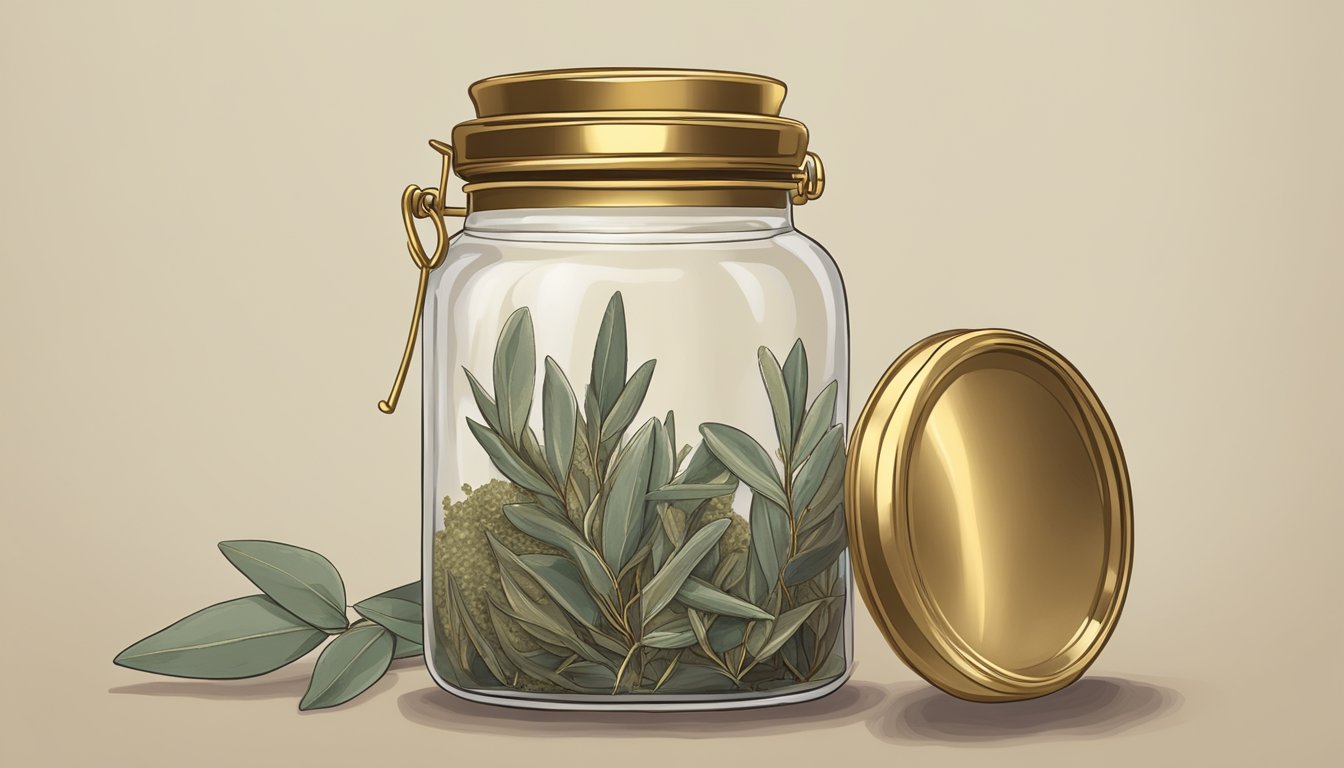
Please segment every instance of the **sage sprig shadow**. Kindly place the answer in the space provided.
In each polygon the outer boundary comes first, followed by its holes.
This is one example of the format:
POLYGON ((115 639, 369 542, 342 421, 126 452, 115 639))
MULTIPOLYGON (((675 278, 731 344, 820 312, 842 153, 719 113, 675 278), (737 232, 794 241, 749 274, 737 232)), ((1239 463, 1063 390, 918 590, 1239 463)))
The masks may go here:
POLYGON ((328 640, 315 665, 309 687, 298 708, 303 710, 327 708, 345 703, 371 687, 385 674, 392 660, 422 654, 422 591, 419 581, 365 599, 353 607, 361 619, 351 624, 346 616, 345 587, 337 570, 326 558, 311 550, 271 541, 243 540, 220 542, 220 551, 263 592, 206 607, 131 645, 114 658, 114 664, 156 674, 195 679, 242 679, 266 674, 298 660, 328 640))
MULTIPOLYGON (((725 692, 780 687, 843 672, 844 658, 833 655, 844 612, 840 559, 845 535, 838 501, 843 461, 842 430, 834 424, 837 383, 831 382, 807 405, 807 359, 800 340, 782 368, 763 347, 759 365, 781 445, 774 458, 748 434, 724 424, 701 425, 701 446, 678 445, 674 413, 633 425, 644 404, 658 362, 647 359, 630 374, 625 310, 621 294, 615 293, 602 316, 581 404, 564 369, 546 357, 541 391, 542 435, 503 414, 527 415, 533 408, 537 356, 530 309, 520 308, 508 318, 497 341, 489 393, 470 370, 463 371, 481 416, 467 425, 509 487, 501 510, 516 546, 546 553, 514 551, 495 534, 484 532, 493 558, 485 598, 464 598, 460 580, 479 582, 476 561, 435 558, 436 633, 443 646, 435 665, 454 686, 584 693, 725 692), (753 493, 750 528, 729 507, 741 483, 753 493)), ((447 529, 462 525, 450 515, 456 507, 445 499, 447 529)), ((463 486, 469 497, 485 491, 463 486)))

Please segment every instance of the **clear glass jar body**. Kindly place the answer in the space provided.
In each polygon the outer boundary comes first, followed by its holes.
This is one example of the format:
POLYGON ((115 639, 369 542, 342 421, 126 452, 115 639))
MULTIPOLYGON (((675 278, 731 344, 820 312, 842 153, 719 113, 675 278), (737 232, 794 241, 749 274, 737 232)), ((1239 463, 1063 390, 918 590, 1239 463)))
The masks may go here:
POLYGON ((827 252, 793 229, 789 209, 653 208, 516 209, 473 213, 428 284, 422 341, 424 569, 427 664, 441 687, 473 701, 542 708, 713 709, 816 699, 844 684, 852 659, 852 591, 841 505, 848 384, 847 318, 841 277, 827 252))

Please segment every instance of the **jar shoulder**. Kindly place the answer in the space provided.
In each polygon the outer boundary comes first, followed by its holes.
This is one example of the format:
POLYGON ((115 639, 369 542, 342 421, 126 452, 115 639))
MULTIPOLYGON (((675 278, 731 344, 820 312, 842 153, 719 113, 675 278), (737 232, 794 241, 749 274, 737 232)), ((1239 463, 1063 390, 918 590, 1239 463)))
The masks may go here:
POLYGON ((763 238, 666 243, 565 242, 502 240, 460 232, 451 240, 444 264, 432 273, 430 289, 444 299, 445 289, 459 297, 472 290, 541 279, 561 280, 571 284, 582 278, 620 282, 639 281, 642 274, 664 284, 668 277, 679 275, 693 283, 718 276, 727 280, 743 268, 774 275, 772 282, 805 293, 819 290, 844 299, 844 282, 837 264, 822 244, 801 231, 790 229, 763 238))

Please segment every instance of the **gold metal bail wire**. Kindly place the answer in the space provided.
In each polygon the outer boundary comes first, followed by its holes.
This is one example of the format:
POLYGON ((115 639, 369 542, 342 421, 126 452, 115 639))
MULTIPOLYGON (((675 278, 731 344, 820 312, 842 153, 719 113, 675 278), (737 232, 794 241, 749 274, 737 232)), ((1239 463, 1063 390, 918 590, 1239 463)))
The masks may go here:
POLYGON ((798 181, 798 185, 792 196, 792 202, 796 205, 803 205, 809 201, 817 199, 823 194, 825 186, 825 179, 824 166, 819 155, 814 152, 808 151, 799 171, 795 176, 798 181))
POLYGON ((448 207, 443 204, 443 197, 450 178, 453 153, 453 146, 433 139, 428 144, 441 155, 440 187, 424 189, 412 184, 404 190, 401 203, 402 216, 407 238, 406 245, 412 259, 419 270, 419 281, 408 337, 395 380, 388 398, 379 402, 379 410, 385 414, 392 414, 396 409, 410 365, 422 317, 428 282, 431 272, 443 263, 450 239, 444 217, 466 217, 467 209, 463 207, 448 207), (427 253, 415 225, 415 219, 429 218, 434 226, 436 238, 432 255, 427 253))

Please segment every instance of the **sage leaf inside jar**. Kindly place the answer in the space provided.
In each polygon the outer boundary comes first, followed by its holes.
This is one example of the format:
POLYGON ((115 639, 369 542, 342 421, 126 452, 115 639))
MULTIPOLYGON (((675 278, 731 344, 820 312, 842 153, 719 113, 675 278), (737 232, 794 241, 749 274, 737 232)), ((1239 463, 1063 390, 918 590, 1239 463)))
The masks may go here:
POLYGON ((677 446, 675 408, 629 431, 645 405, 658 361, 646 360, 627 378, 628 332, 623 297, 614 293, 601 319, 585 395, 577 397, 568 372, 547 356, 541 386, 541 435, 528 428, 537 353, 529 308, 513 311, 501 332, 494 356, 493 394, 469 371, 464 372, 482 421, 466 420, 471 433, 503 479, 484 478, 443 501, 444 527, 434 533, 432 567, 434 664, 447 682, 465 689, 592 695, 767 691, 834 678, 843 673, 844 521, 839 498, 844 459, 843 428, 834 424, 838 383, 827 381, 809 404, 806 349, 800 340, 793 345, 783 363, 765 346, 757 351, 763 402, 773 416, 775 432, 766 442, 726 423, 701 423, 699 447, 677 446), (741 491, 749 491, 749 522, 732 507, 741 491))

